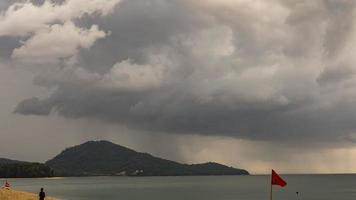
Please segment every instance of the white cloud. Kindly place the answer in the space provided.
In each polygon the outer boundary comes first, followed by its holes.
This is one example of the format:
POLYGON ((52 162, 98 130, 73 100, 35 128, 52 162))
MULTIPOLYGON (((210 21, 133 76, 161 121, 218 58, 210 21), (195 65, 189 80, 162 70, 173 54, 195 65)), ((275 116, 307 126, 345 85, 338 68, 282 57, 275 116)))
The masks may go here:
POLYGON ((21 61, 24 64, 55 64, 61 61, 61 59, 68 59, 70 63, 81 48, 89 49, 97 39, 106 37, 107 33, 99 29, 98 25, 92 25, 91 28, 82 28, 75 25, 73 20, 80 18, 85 14, 90 15, 97 14, 101 16, 108 15, 121 0, 108 0, 104 1, 98 0, 69 0, 65 1, 61 4, 56 4, 48 0, 41 5, 36 5, 28 1, 13 4, 5 11, 0 14, 0 36, 20 37, 22 40, 23 45, 13 51, 12 58, 17 61, 21 61))
POLYGON ((103 31, 99 30, 98 26, 94 25, 89 29, 80 28, 75 26, 72 22, 66 22, 65 24, 61 25, 58 24, 52 25, 45 29, 42 29, 30 38, 20 47, 14 50, 13 53, 12 58, 26 63, 37 63, 41 64, 48 63, 57 63, 61 59, 69 58, 78 53, 81 48, 89 48, 93 45, 96 40, 100 38, 104 38, 107 34, 103 31))
POLYGON ((180 43, 180 45, 188 51, 189 51, 196 56, 210 56, 220 58, 224 56, 228 56, 233 54, 235 50, 234 44, 233 43, 234 39, 233 32, 230 27, 226 26, 217 26, 209 29, 206 29, 186 35, 182 34, 172 38, 176 43, 180 43))
POLYGON ((14 3, 4 12, 0 14, 0 36, 25 36, 38 31, 42 29, 46 29, 50 24, 59 22, 63 23, 81 17, 85 14, 91 15, 97 13, 98 13, 104 16, 110 13, 113 9, 121 0, 107 0, 103 1, 99 0, 67 0, 62 4, 58 5, 47 0, 40 6, 35 5, 29 1, 27 1, 20 3, 14 3))
POLYGON ((146 90, 157 89, 160 87, 164 74, 164 67, 160 65, 142 65, 134 64, 129 60, 125 60, 114 65, 108 74, 106 74, 103 78, 98 84, 103 87, 110 89, 129 91, 142 91, 146 90))

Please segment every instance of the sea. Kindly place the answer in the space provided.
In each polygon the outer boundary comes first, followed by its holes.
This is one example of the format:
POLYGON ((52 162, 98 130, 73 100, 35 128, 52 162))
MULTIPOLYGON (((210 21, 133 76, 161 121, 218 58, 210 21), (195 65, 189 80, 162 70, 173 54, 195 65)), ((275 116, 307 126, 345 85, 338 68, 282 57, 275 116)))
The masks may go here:
MULTIPOLYGON (((43 187, 47 195, 64 200, 270 200, 270 176, 264 175, 251 175, 249 176, 199 176, 177 177, 87 177, 55 178, 25 179, 9 179, 13 189, 35 193, 38 193, 41 187, 43 187)), ((282 175, 287 182, 287 186, 283 188, 276 186, 273 187, 273 200, 356 200, 356 175, 344 174, 346 175, 282 175)))

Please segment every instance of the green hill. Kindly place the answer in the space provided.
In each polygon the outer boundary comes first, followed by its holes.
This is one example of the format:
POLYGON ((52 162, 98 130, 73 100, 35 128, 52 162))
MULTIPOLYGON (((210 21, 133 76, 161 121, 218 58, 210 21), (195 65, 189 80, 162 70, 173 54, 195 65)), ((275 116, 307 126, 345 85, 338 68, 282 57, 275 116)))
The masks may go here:
POLYGON ((23 161, 13 160, 5 158, 0 158, 0 165, 12 164, 27 163, 23 161))
POLYGON ((50 166, 54 171, 56 176, 82 176, 105 175, 117 175, 140 176, 173 176, 196 175, 246 175, 249 173, 245 170, 229 167, 216 163, 208 163, 192 165, 183 164, 176 162, 159 158, 146 153, 141 153, 107 141, 91 141, 80 145, 68 148, 52 159, 46 162, 46 165, 50 166))
POLYGON ((34 178, 45 177, 49 177, 53 176, 53 172, 50 167, 46 166, 45 164, 28 162, 13 160, 8 159, 4 158, 0 158, 0 177, 3 178, 34 178))

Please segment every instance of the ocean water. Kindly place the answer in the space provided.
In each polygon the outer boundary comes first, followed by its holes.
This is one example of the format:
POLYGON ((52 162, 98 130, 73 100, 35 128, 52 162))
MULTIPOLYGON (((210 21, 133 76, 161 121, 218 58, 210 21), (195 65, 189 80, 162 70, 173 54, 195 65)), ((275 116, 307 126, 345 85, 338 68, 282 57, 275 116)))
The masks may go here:
MULTIPOLYGON (((9 179, 14 189, 37 193, 41 187, 44 187, 47 195, 59 198, 65 200, 269 200, 270 182, 270 176, 256 175, 252 176, 215 176, 181 177, 94 177, 72 178, 29 179, 9 179)), ((298 191, 300 200, 356 200, 356 175, 284 175, 283 178, 289 183, 285 188, 273 187, 273 195, 275 200, 298 200, 296 193, 298 191)))

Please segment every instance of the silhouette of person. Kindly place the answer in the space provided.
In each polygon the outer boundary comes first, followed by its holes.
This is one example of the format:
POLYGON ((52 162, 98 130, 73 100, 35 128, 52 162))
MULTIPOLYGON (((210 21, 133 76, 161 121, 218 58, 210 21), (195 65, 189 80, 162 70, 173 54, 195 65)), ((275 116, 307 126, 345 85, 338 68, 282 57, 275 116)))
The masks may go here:
POLYGON ((39 200, 45 200, 45 196, 46 196, 43 188, 41 188, 41 191, 39 193, 39 200))

